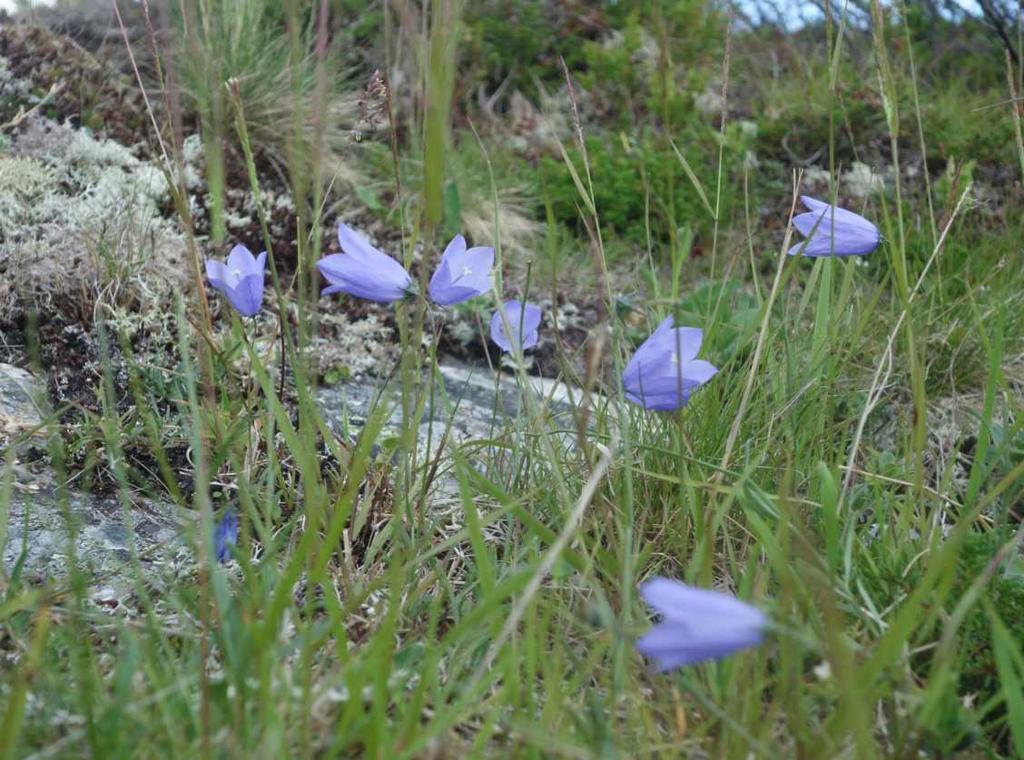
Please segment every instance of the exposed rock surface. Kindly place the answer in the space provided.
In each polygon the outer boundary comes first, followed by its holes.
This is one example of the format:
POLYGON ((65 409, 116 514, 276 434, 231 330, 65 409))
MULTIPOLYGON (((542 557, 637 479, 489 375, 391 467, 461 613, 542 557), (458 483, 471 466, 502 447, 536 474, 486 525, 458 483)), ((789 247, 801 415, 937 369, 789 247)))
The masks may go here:
POLYGON ((9 364, 0 363, 0 449, 4 449, 16 438, 32 433, 42 424, 47 404, 44 390, 39 385, 31 373, 9 364))
POLYGON ((65 577, 72 562, 95 579, 97 586, 122 591, 132 584, 132 547, 136 550, 144 574, 171 560, 176 546, 182 546, 182 527, 189 519, 173 507, 148 501, 136 502, 123 506, 114 498, 99 498, 92 495, 70 492, 64 498, 51 482, 15 488, 8 509, 6 542, 3 548, 3 571, 9 575, 18 567, 22 577, 33 582, 65 577))
MULTIPOLYGON (((497 377, 487 368, 478 368, 453 360, 446 360, 439 365, 439 372, 444 385, 444 393, 435 392, 433 400, 424 413, 419 432, 420 441, 425 444, 429 438, 434 447, 450 424, 449 439, 454 443, 475 438, 484 440, 505 427, 507 420, 525 414, 522 394, 513 375, 502 374, 497 377)), ((323 388, 318 391, 318 399, 329 423, 343 435, 353 435, 361 429, 373 408, 380 402, 392 405, 386 427, 393 432, 401 429, 402 413, 398 399, 398 379, 390 395, 371 381, 361 380, 323 388)), ((530 377, 531 392, 552 428, 572 430, 575 424, 574 410, 581 401, 582 391, 549 379, 530 377)))
MULTIPOLYGON (((70 491, 62 493, 49 470, 35 471, 14 457, 10 474, 10 499, 0 492, 0 549, 3 571, 8 576, 17 569, 23 578, 38 581, 65 577, 73 561, 94 579, 95 592, 116 599, 134 584, 131 556, 135 550, 145 581, 159 575, 162 567, 175 564, 186 545, 183 535, 195 515, 167 504, 132 498, 125 502, 116 497, 102 497, 70 491)), ((505 428, 508 419, 525 414, 523 396, 513 376, 505 374, 496 377, 487 369, 456 362, 445 362, 438 368, 445 388, 436 390, 433 403, 425 411, 418 433, 420 445, 430 444, 433 454, 447 428, 449 446, 471 439, 488 439, 505 428)), ((396 394, 381 395, 377 380, 363 378, 320 389, 317 396, 331 425, 348 438, 359 432, 377 402, 392 405, 386 426, 392 434, 401 428, 401 411, 396 394)), ((24 446, 26 434, 42 427, 48 413, 41 385, 30 373, 8 364, 0 364, 0 430, 6 437, 0 443, 24 446)), ((572 431, 575 425, 574 409, 580 400, 580 391, 551 380, 532 378, 530 391, 550 428, 572 431)), ((450 478, 438 479, 433 498, 443 500, 458 492, 457 484, 450 478)), ((566 433, 566 445, 570 445, 571 433, 566 433)))
MULTIPOLYGON (((460 485, 454 471, 452 454, 461 444, 473 441, 485 446, 499 438, 504 440, 510 431, 525 431, 515 420, 529 414, 516 378, 508 374, 495 375, 490 369, 446 359, 438 367, 441 382, 429 399, 417 430, 417 461, 429 475, 429 491, 426 497, 429 508, 443 535, 450 536, 462 527, 464 515, 460 485)), ((363 378, 319 389, 317 397, 326 421, 344 439, 355 439, 378 404, 388 404, 388 415, 382 435, 376 440, 386 446, 389 438, 394 444, 402 426, 399 380, 382 390, 380 380, 363 378)), ((559 445, 569 449, 575 445, 576 414, 582 399, 580 390, 552 380, 530 376, 531 409, 541 416, 543 429, 555 432, 559 445)), ((470 466, 493 463, 510 454, 503 444, 496 443, 490 454, 479 459, 480 451, 475 445, 462 450, 470 466)), ((485 531, 485 540, 499 542, 504 540, 504 523, 500 520, 485 531)))
POLYGON ((17 571, 23 579, 36 582, 66 577, 72 559, 95 580, 94 592, 115 599, 133 583, 131 560, 133 546, 146 576, 159 565, 171 561, 181 542, 182 528, 190 522, 190 515, 169 505, 134 499, 129 503, 68 491, 62 494, 49 470, 37 472, 26 467, 16 455, 26 442, 26 436, 41 426, 47 413, 42 387, 30 373, 8 364, 0 364, 0 451, 14 444, 17 448, 0 486, 0 552, 4 576, 17 571))

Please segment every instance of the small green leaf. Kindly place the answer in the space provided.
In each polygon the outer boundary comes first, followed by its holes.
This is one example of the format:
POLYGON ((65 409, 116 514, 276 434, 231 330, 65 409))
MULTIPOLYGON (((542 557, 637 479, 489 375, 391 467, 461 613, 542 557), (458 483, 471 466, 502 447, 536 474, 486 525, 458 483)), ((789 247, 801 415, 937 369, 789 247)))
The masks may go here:
POLYGON ((355 193, 358 199, 369 209, 375 213, 381 213, 385 210, 377 193, 372 189, 362 186, 355 187, 355 193))
POLYGON ((993 610, 990 614, 992 623, 992 636, 995 658, 1007 711, 1007 723, 1012 737, 1016 755, 1024 758, 1024 657, 1016 640, 993 610))

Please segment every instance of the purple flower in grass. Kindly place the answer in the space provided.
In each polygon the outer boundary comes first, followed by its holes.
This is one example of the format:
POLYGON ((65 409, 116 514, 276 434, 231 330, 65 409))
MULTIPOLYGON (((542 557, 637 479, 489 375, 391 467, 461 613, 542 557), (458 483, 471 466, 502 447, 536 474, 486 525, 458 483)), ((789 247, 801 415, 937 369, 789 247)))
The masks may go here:
POLYGON ((490 247, 479 247, 467 248, 465 238, 461 235, 456 235, 448 245, 429 283, 429 293, 431 300, 442 306, 450 306, 484 294, 491 289, 491 272, 494 262, 494 249, 490 247))
POLYGON ((640 586, 640 593, 646 603, 660 614, 663 619, 636 641, 636 648, 641 654, 654 660, 658 670, 665 671, 711 659, 720 659, 737 651, 755 646, 762 642, 768 618, 762 611, 725 593, 692 587, 670 579, 655 577, 640 586))
POLYGON ((501 311, 496 311, 492 317, 490 324, 491 339, 506 352, 513 352, 518 345, 523 350, 535 346, 539 339, 539 327, 542 315, 540 307, 528 303, 524 306, 519 300, 508 300, 503 306, 505 317, 512 332, 511 337, 506 334, 505 323, 502 318, 501 311))
POLYGON ((316 265, 330 285, 322 290, 321 295, 342 292, 364 299, 384 303, 389 303, 400 300, 406 296, 413 283, 409 274, 399 262, 372 246, 364 236, 344 224, 338 223, 338 237, 343 253, 324 256, 316 265))
POLYGON ((222 563, 230 559, 230 547, 237 545, 238 531, 238 518, 233 510, 228 509, 223 515, 220 521, 214 528, 214 550, 217 561, 222 563))
POLYGON ((788 252, 789 256, 798 254, 809 257, 865 255, 874 251, 880 243, 881 237, 877 227, 860 215, 806 196, 801 196, 801 200, 810 211, 793 217, 793 224, 807 239, 791 247, 788 252))
POLYGON ((675 410, 687 404, 692 392, 709 380, 717 373, 717 369, 707 361, 696 359, 702 340, 702 329, 688 327, 674 327, 673 317, 669 316, 661 322, 655 331, 636 351, 623 372, 622 379, 627 399, 652 410, 675 410))
POLYGON ((207 276, 212 286, 223 294, 242 317, 251 317, 258 313, 262 305, 264 288, 266 251, 262 252, 255 258, 245 246, 237 245, 230 251, 226 263, 214 260, 207 260, 206 265, 207 276))

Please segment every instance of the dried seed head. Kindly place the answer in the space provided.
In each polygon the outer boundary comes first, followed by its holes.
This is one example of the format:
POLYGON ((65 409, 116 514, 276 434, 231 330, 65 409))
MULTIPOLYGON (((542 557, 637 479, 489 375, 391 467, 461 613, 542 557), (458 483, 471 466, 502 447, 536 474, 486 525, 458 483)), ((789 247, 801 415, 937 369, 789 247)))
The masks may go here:
POLYGON ((354 141, 359 142, 367 135, 375 132, 386 125, 390 92, 386 79, 378 68, 371 76, 359 101, 359 118, 349 137, 354 141))

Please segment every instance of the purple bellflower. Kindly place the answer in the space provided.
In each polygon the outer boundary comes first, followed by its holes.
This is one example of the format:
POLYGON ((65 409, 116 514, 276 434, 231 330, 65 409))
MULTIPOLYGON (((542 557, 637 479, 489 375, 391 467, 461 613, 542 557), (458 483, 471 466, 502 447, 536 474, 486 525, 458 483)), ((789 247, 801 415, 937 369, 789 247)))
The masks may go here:
POLYGON ((762 611, 725 593, 692 587, 670 579, 655 577, 640 586, 640 593, 646 603, 660 614, 663 619, 636 641, 636 648, 641 654, 654 660, 657 668, 662 672, 707 660, 722 658, 740 650, 758 645, 762 642, 768 618, 762 611))
POLYGON ((213 260, 207 260, 206 265, 207 276, 212 286, 223 294, 242 317, 252 317, 261 310, 264 290, 266 252, 261 252, 256 258, 245 246, 237 245, 232 248, 225 263, 213 260))
POLYGON ((467 248, 465 238, 461 235, 456 235, 448 245, 429 283, 429 294, 432 301, 441 306, 450 306, 484 294, 491 289, 491 272, 494 262, 494 249, 490 247, 479 247, 467 248))
POLYGON ((688 327, 674 328, 673 316, 669 316, 661 322, 655 331, 636 351, 623 372, 622 379, 627 399, 652 410, 674 410, 686 405, 693 391, 711 379, 719 370, 707 361, 696 359, 702 340, 702 329, 688 327))
POLYGON ((230 559, 230 547, 237 545, 238 531, 238 518, 233 510, 228 509, 223 515, 220 521, 214 528, 214 550, 218 562, 222 563, 230 559))
POLYGON ((399 262, 372 246, 363 235, 344 224, 338 223, 338 237, 343 253, 324 256, 316 265, 330 285, 322 290, 321 296, 341 291, 363 299, 384 303, 389 303, 400 300, 406 296, 413 284, 411 276, 399 262))
POLYGON ((808 239, 790 247, 788 255, 798 254, 809 257, 864 255, 872 253, 882 240, 878 228, 862 216, 849 211, 806 196, 801 196, 802 203, 811 210, 793 217, 793 226, 808 239))
POLYGON ((500 311, 495 311, 490 323, 490 329, 491 339, 506 352, 513 352, 518 345, 523 350, 535 346, 539 339, 539 327, 542 315, 540 307, 528 303, 524 306, 519 300, 508 300, 503 306, 505 317, 512 332, 511 338, 506 334, 505 325, 500 311))

